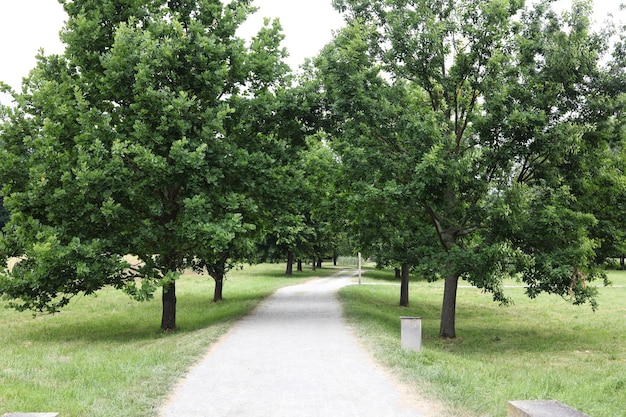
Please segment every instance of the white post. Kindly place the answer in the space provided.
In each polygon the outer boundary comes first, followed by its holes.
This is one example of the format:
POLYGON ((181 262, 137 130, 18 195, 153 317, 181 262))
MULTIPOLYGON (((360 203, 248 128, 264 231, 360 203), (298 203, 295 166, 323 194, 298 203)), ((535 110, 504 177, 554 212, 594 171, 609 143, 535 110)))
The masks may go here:
POLYGON ((361 254, 359 251, 358 256, 358 269, 359 285, 361 285, 361 275, 362 261, 361 254))
POLYGON ((421 351, 422 340, 421 317, 408 317, 404 316, 400 317, 401 321, 401 346, 404 350, 417 351, 417 352, 421 351))

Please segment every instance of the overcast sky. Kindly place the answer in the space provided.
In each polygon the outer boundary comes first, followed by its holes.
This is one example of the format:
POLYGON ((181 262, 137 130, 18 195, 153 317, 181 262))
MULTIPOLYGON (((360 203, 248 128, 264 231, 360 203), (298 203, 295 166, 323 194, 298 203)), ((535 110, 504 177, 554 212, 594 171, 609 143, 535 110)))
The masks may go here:
MULTIPOLYGON (((0 80, 8 84, 16 90, 20 87, 22 79, 35 64, 35 56, 39 48, 43 48, 46 54, 59 53, 63 51, 63 46, 59 40, 58 34, 66 18, 61 5, 55 0, 0 0, 0 80)), ((263 17, 279 17, 286 36, 284 43, 290 54, 289 65, 296 70, 305 58, 315 56, 319 51, 332 37, 332 32, 343 24, 342 18, 332 9, 330 0, 254 0, 260 10, 246 22, 246 30, 254 34, 262 24, 263 17)), ((600 20, 608 11, 617 12, 619 2, 615 0, 595 0, 596 19, 600 20)), ((570 0, 558 0, 563 5, 570 4, 570 0)), ((7 97, 0 96, 0 101, 7 104, 7 97)))
MULTIPOLYGON (((20 88, 22 79, 35 64, 35 57, 39 49, 43 48, 46 54, 61 53, 63 48, 58 35, 67 17, 61 5, 55 0, 0 0, 0 80, 8 84, 15 89, 20 88)), ((332 8, 330 0, 255 0, 254 4, 260 9, 244 23, 244 29, 252 35, 262 27, 264 17, 279 17, 286 37, 284 43, 290 54, 288 62, 293 69, 297 69, 305 58, 315 56, 319 51, 332 37, 332 31, 340 27, 343 21, 340 15, 332 8)), ((7 104, 7 97, 0 97, 0 101, 7 104)))

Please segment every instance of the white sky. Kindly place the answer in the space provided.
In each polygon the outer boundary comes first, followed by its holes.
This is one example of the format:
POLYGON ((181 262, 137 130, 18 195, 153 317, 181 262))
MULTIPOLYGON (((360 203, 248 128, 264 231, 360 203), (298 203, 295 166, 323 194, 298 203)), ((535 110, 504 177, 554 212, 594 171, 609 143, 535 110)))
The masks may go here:
MULTIPOLYGON (((64 47, 60 42, 58 34, 67 18, 62 6, 55 0, 0 0, 0 80, 17 90, 21 87, 21 81, 36 64, 35 57, 39 49, 43 48, 46 54, 61 53, 64 47)), ((332 32, 343 25, 342 17, 331 7, 331 0, 255 0, 254 4, 260 9, 249 18, 242 28, 250 37, 262 27, 264 17, 279 18, 285 35, 284 45, 288 50, 290 56, 287 62, 295 70, 308 58, 315 56, 332 37, 332 32)), ((7 104, 10 97, 0 95, 0 102, 7 104)))
MULTIPOLYGON (((43 48, 46 54, 59 53, 63 51, 63 46, 60 42, 58 34, 66 18, 65 12, 56 0, 0 0, 0 80, 8 84, 15 89, 20 89, 21 80, 35 64, 35 56, 39 48, 43 48)), ((255 4, 261 9, 245 23, 245 29, 252 34, 261 27, 264 17, 279 17, 286 36, 284 43, 290 53, 289 64, 295 71, 303 62, 305 58, 315 56, 319 51, 332 37, 332 32, 343 25, 342 17, 332 9, 330 0, 256 0, 255 4)), ((608 11, 617 13, 619 0, 595 0, 596 20, 601 21, 608 11)), ((0 102, 8 103, 8 97, 0 95, 0 102)), ((571 0, 557 0, 565 7, 571 0)))

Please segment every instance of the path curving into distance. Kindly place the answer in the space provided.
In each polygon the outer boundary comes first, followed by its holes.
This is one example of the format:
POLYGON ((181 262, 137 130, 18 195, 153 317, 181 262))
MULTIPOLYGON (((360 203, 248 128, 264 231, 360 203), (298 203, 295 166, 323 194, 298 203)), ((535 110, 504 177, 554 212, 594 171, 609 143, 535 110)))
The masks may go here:
POLYGON ((374 363, 370 357, 362 348, 343 319, 337 290, 352 283, 354 271, 343 271, 333 277, 313 280, 303 284, 283 288, 267 299, 248 316, 237 324, 195 365, 178 385, 169 399, 160 410, 159 417, 265 417, 349 417, 436 417, 435 411, 425 410, 424 404, 407 394, 407 390, 394 382, 392 377, 374 363))

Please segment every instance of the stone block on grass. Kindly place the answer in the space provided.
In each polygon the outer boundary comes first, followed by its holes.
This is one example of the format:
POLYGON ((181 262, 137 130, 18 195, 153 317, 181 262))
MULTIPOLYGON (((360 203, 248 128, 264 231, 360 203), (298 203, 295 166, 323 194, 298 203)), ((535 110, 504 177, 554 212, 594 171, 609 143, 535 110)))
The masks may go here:
POLYGON ((591 417, 564 404, 554 400, 528 400, 526 401, 510 401, 508 404, 508 417, 591 417))

